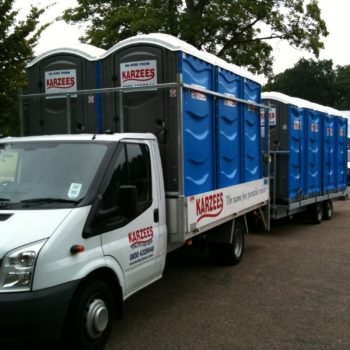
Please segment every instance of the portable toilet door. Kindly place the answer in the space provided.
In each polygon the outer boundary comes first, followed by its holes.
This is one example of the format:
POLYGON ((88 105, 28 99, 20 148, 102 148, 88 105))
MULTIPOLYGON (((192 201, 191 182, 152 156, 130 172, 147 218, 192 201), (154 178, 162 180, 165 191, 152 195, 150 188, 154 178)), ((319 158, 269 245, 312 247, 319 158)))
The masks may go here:
MULTIPOLYGON (((117 87, 128 88, 133 87, 137 89, 120 93, 108 94, 104 95, 104 105, 103 109, 104 119, 103 123, 105 130, 109 129, 115 132, 127 131, 142 132, 146 130, 150 131, 156 134, 161 131, 164 121, 164 90, 152 88, 153 85, 164 83, 164 48, 154 45, 135 41, 125 40, 115 45, 110 49, 101 57, 102 71, 102 83, 104 88, 113 87, 117 87), (146 90, 136 90, 140 87, 150 87, 146 90), (148 116, 151 112, 152 116, 148 116)), ((176 70, 176 67, 170 67, 176 70)))
MULTIPOLYGON (((238 184, 242 182, 242 167, 241 163, 242 145, 242 122, 241 118, 242 104, 229 99, 217 98, 216 103, 216 132, 217 154, 217 188, 221 188, 238 184)), ((215 71, 216 79, 217 91, 230 97, 242 98, 242 77, 230 71, 217 67, 215 71)))
POLYGON ((68 124, 67 103, 65 95, 68 93, 73 93, 79 90, 96 89, 96 60, 98 55, 105 51, 90 45, 82 44, 74 48, 59 48, 48 51, 40 55, 27 65, 28 93, 45 93, 48 95, 43 98, 29 98, 29 119, 27 125, 28 133, 32 135, 62 133, 68 133, 95 132, 97 127, 97 102, 95 96, 80 96, 72 94, 70 98, 70 124, 68 124), (62 93, 62 96, 49 96, 55 93, 62 93))
POLYGON ((302 186, 300 172, 302 160, 301 159, 301 126, 303 110, 296 105, 294 100, 290 96, 276 92, 264 92, 262 95, 262 103, 269 106, 269 135, 271 155, 271 164, 270 169, 272 180, 272 184, 270 188, 272 200, 278 203, 283 204, 295 201, 298 197, 302 186))
POLYGON ((289 154, 287 153, 289 145, 288 129, 289 121, 289 105, 279 100, 272 98, 270 94, 264 92, 262 96, 263 98, 262 103, 269 106, 269 133, 271 156, 270 174, 272 179, 272 184, 270 188, 272 198, 279 203, 282 202, 288 202, 289 162, 289 154), (275 153, 281 151, 285 153, 275 153))
POLYGON ((303 126, 304 114, 304 109, 294 105, 290 104, 288 107, 289 125, 288 124, 289 135, 288 140, 289 138, 288 152, 289 150, 289 162, 288 167, 289 171, 288 176, 288 198, 289 202, 297 201, 303 198, 304 194, 303 174, 304 172, 304 153, 303 155, 304 143, 303 131, 304 125, 303 126))
POLYGON ((335 169, 336 163, 336 149, 335 122, 335 118, 329 114, 325 113, 323 119, 323 156, 323 174, 322 178, 323 182, 323 191, 325 194, 330 193, 335 191, 336 187, 336 173, 335 169))
POLYGON ((310 108, 306 108, 304 114, 304 126, 303 130, 304 140, 304 164, 303 168, 304 172, 303 177, 304 183, 303 187, 304 197, 308 198, 322 193, 322 188, 322 116, 323 116, 321 112, 310 108))
POLYGON ((336 184, 337 190, 341 191, 345 189, 347 185, 347 120, 337 115, 336 120, 336 155, 337 153, 336 162, 336 184))
POLYGON ((113 46, 101 57, 102 73, 102 88, 118 87, 129 89, 128 91, 108 93, 103 95, 103 130, 110 130, 114 132, 150 132, 157 136, 163 167, 166 191, 173 192, 178 192, 180 187, 178 169, 179 156, 177 144, 178 139, 177 100, 176 89, 172 90, 153 87, 154 85, 176 81, 178 69, 178 60, 177 53, 168 51, 149 36, 142 35, 133 37, 120 42, 113 46))
MULTIPOLYGON (((184 192, 186 196, 210 191, 216 189, 216 169, 215 132, 214 99, 212 95, 207 93, 189 89, 184 89, 183 96, 183 131, 184 153, 184 192)), ((214 91, 214 66, 198 57, 185 53, 179 54, 182 55, 181 64, 182 78, 184 83, 190 85, 199 86, 204 89, 214 91)))
MULTIPOLYGON (((243 182, 253 181, 262 177, 262 165, 261 142, 260 111, 260 109, 253 105, 248 105, 246 103, 242 109, 243 113, 242 121, 243 127, 242 129, 243 133, 242 137, 243 151, 243 158, 242 156, 243 164, 243 182)), ((243 89, 242 87, 243 94, 242 95, 243 99, 259 104, 261 100, 261 85, 256 82, 246 78, 242 80, 243 89)))

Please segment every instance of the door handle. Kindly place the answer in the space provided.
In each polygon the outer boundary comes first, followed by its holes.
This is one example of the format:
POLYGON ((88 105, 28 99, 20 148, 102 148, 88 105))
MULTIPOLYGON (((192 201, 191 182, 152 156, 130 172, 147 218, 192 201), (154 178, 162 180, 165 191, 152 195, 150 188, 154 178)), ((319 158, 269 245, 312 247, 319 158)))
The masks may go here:
POLYGON ((159 222, 159 209, 157 208, 158 209, 154 209, 154 222, 157 223, 159 222))

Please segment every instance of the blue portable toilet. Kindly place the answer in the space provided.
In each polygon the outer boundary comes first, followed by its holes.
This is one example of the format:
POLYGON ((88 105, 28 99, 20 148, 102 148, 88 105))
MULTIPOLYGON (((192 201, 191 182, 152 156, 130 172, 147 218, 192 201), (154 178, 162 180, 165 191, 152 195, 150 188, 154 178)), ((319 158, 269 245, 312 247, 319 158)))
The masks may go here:
MULTIPOLYGON (((288 147, 289 155, 288 169, 289 174, 288 189, 288 197, 289 201, 293 201, 298 200, 304 197, 304 184, 303 177, 305 173, 304 148, 305 147, 303 134, 304 124, 304 111, 303 104, 300 104, 300 101, 292 100, 290 105, 288 106, 289 120, 288 126, 289 132, 289 149, 288 147)), ((281 181, 278 178, 277 181, 281 181)))
MULTIPOLYGON (((213 97, 212 95, 188 89, 185 89, 183 93, 183 132, 184 154, 185 194, 189 195, 216 189, 215 152, 215 123, 213 97)), ((179 62, 182 73, 183 82, 192 85, 196 85, 208 90, 214 90, 214 68, 213 64, 188 53, 179 52, 179 62)))
MULTIPOLYGON (((221 188, 238 184, 242 182, 242 139, 242 124, 241 117, 242 105, 232 100, 228 99, 218 98, 216 104, 217 140, 217 187, 221 188)), ((216 71, 216 77, 217 91, 230 97, 242 98, 242 76, 217 66, 216 71)))
POLYGON ((335 169, 336 165, 336 133, 335 129, 336 125, 335 117, 329 113, 335 113, 329 108, 324 109, 323 130, 323 174, 322 178, 323 186, 322 184, 323 190, 325 194, 333 192, 336 190, 336 173, 335 169))
POLYGON ((340 191, 345 189, 347 185, 347 127, 348 127, 347 123, 347 119, 338 114, 336 117, 336 155, 337 153, 336 160, 336 188, 340 191))
MULTIPOLYGON (((261 148, 262 147, 257 147, 257 143, 261 146, 260 141, 261 137, 260 116, 260 109, 255 107, 254 105, 248 105, 244 104, 243 109, 242 125, 243 129, 243 139, 242 137, 243 145, 243 176, 244 182, 252 181, 261 178, 262 170, 259 160, 261 157, 261 148)), ((248 100, 258 104, 261 102, 261 85, 257 82, 245 77, 242 80, 242 97, 244 100, 248 100)))
POLYGON ((255 103, 260 103, 261 85, 257 78, 250 73, 235 65, 226 62, 220 59, 216 59, 216 88, 217 92, 226 96, 229 98, 217 98, 216 103, 216 133, 217 155, 217 187, 220 188, 254 180, 261 178, 262 172, 261 140, 260 129, 260 113, 257 107, 228 99, 234 97, 255 103))
MULTIPOLYGON (((246 124, 259 125, 259 130, 249 131, 247 139, 250 143, 246 146, 242 139, 242 115, 240 107, 236 109, 226 105, 230 110, 224 108, 225 102, 216 107, 214 103, 214 95, 217 91, 218 81, 216 74, 220 69, 220 79, 234 79, 230 82, 220 84, 222 94, 240 94, 243 79, 251 76, 241 69, 236 73, 237 68, 211 54, 200 51, 179 39, 166 34, 157 33, 136 36, 118 43, 110 49, 101 58, 103 87, 126 87, 131 89, 104 97, 103 112, 104 127, 118 131, 151 132, 157 135, 165 176, 166 191, 188 196, 213 190, 245 181, 256 180, 261 173, 260 128, 260 121, 258 111, 253 112, 246 124), (253 175, 242 177, 242 150, 246 150, 248 167, 253 175), (152 87, 158 84, 175 83, 181 83, 180 88, 162 88, 152 87), (220 116, 215 115, 218 109, 220 116), (143 86, 143 90, 136 89, 143 86)), ((256 90, 250 99, 259 102, 261 97, 256 95, 261 87, 253 78, 249 80, 256 90)))
POLYGON ((322 193, 322 131, 323 119, 322 106, 310 103, 309 107, 304 109, 304 127, 303 131, 304 143, 304 162, 303 187, 304 197, 308 198, 322 193))
POLYGON ((317 104, 301 99, 274 92, 262 93, 262 102, 270 106, 270 148, 272 152, 272 176, 275 182, 271 188, 275 189, 274 198, 279 203, 288 203, 299 200, 311 198, 316 196, 330 193, 345 189, 347 181, 346 166, 347 122, 341 118, 341 113, 335 109, 317 104))

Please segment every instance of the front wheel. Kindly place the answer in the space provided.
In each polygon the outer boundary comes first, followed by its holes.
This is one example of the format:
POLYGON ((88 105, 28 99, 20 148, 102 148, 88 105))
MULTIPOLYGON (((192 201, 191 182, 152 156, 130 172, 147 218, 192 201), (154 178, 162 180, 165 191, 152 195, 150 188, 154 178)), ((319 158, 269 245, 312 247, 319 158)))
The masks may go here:
POLYGON ((102 350, 107 342, 111 330, 112 324, 114 305, 114 298, 110 287, 103 280, 90 280, 81 285, 71 307, 66 326, 66 341, 72 349, 91 350, 102 350))

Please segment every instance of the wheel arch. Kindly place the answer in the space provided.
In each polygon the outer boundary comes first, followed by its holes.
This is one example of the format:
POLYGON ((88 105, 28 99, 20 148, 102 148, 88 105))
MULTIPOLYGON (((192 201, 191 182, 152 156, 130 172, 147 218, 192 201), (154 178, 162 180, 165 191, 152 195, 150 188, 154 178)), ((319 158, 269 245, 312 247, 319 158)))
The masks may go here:
POLYGON ((244 217, 239 217, 225 223, 226 224, 221 225, 216 228, 216 233, 214 230, 208 238, 209 249, 211 257, 214 263, 220 265, 234 265, 240 262, 244 253, 244 235, 246 228, 244 217))
POLYGON ((242 215, 226 222, 226 223, 220 225, 215 227, 208 232, 206 234, 206 239, 208 243, 227 243, 231 244, 233 239, 233 231, 237 223, 238 223, 242 226, 243 230, 244 233, 248 233, 247 228, 245 217, 246 216, 242 215))
POLYGON ((81 290, 88 281, 97 280, 101 280, 105 282, 111 289, 115 298, 115 310, 114 317, 118 319, 122 318, 123 312, 123 290, 119 279, 115 272, 111 268, 107 267, 100 267, 93 271, 92 271, 81 280, 74 293, 67 313, 67 317, 69 317, 70 310, 72 305, 76 302, 76 300, 79 295, 81 290))

